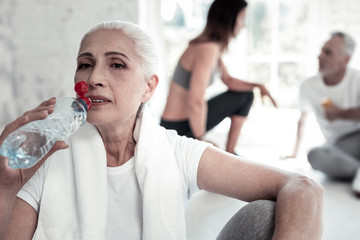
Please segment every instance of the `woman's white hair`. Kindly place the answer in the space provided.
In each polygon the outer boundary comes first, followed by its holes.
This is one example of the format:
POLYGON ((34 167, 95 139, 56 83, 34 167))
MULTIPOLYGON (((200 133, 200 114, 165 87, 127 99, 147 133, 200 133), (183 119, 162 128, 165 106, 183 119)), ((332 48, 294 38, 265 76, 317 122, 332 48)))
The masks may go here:
POLYGON ((81 41, 80 46, 82 45, 87 36, 96 31, 106 29, 118 29, 130 39, 134 42, 135 47, 135 51, 142 61, 144 74, 145 79, 148 79, 152 74, 156 74, 158 66, 158 58, 157 47, 154 39, 149 33, 139 26, 131 22, 115 20, 115 21, 102 22, 91 29, 84 35, 81 41))

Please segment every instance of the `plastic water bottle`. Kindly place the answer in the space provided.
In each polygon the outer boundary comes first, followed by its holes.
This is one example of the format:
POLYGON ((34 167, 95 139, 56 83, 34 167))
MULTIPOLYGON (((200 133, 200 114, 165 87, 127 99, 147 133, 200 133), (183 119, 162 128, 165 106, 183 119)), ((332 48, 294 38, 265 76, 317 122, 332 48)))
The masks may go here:
POLYGON ((8 136, 0 147, 0 155, 9 158, 8 166, 14 169, 21 168, 28 168, 34 165, 46 155, 56 142, 56 141, 63 140, 76 131, 79 127, 85 123, 87 116, 87 112, 91 107, 91 100, 83 96, 88 90, 88 85, 84 82, 80 82, 75 85, 75 90, 80 97, 76 99, 72 98, 65 98, 56 103, 54 112, 45 119, 31 122, 19 128, 8 136))

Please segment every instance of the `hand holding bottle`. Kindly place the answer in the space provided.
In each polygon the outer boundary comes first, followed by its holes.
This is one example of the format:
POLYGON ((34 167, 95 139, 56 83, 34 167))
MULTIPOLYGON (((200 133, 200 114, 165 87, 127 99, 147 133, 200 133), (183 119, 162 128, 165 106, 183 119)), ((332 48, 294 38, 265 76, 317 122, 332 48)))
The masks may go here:
POLYGON ((335 104, 333 102, 330 98, 324 98, 326 99, 322 100, 321 104, 323 108, 324 112, 324 116, 327 120, 331 122, 332 121, 337 120, 335 119, 341 118, 340 117, 342 110, 335 104))
MULTIPOLYGON (((8 158, 4 157, 0 155, 0 192, 5 194, 12 195, 16 195, 21 188, 34 174, 38 168, 42 165, 45 160, 55 152, 61 149, 65 149, 68 145, 62 141, 58 141, 44 158, 32 167, 27 169, 13 169, 8 166, 8 158)), ((8 124, 3 131, 0 136, 0 145, 2 145, 7 136, 14 131, 24 125, 30 122, 47 118, 48 115, 54 112, 54 106, 56 102, 56 98, 52 98, 43 102, 39 106, 32 110, 26 112, 21 116, 14 121, 8 124)))
MULTIPOLYGON (((0 239, 4 239, 12 214, 12 210, 15 204, 16 196, 25 183, 29 180, 48 157, 58 150, 67 148, 67 143, 60 141, 55 143, 55 144, 45 157, 31 168, 23 169, 13 169, 8 166, 8 158, 4 157, 0 155, 0 239)), ((44 119, 54 111, 55 97, 42 103, 36 108, 25 113, 14 121, 8 124, 0 135, 0 145, 2 145, 7 136, 22 126, 33 121, 44 119)))
MULTIPOLYGON (((52 114, 43 119, 27 123, 8 135, 0 147, 0 155, 7 157, 9 159, 8 164, 11 168, 30 168, 43 158, 47 154, 57 141, 63 140, 76 131, 79 127, 85 123, 87 116, 87 112, 91 107, 91 100, 84 96, 88 89, 88 85, 84 82, 80 82, 75 85, 75 89, 80 98, 75 99, 73 98, 66 98, 62 99, 54 106, 54 110, 52 114)), ((39 106, 39 111, 41 112, 41 106, 39 106)), ((27 112, 31 113, 32 111, 27 112)))
POLYGON ((41 103, 37 108, 26 112, 20 117, 6 126, 0 137, 0 192, 5 189, 15 189, 15 193, 29 180, 48 157, 58 150, 67 148, 67 144, 61 140, 63 140, 78 129, 86 120, 87 112, 91 107, 91 100, 84 96, 88 89, 88 85, 84 82, 80 82, 75 85, 75 90, 80 98, 75 99, 71 98, 65 98, 57 103, 55 97, 41 103))

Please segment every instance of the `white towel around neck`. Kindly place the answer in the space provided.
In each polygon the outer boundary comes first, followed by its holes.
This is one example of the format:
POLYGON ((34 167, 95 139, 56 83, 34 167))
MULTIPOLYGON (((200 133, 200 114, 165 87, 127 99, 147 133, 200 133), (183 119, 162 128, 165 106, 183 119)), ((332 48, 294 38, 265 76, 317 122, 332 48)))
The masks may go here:
MULTIPOLYGON (((85 124, 69 139, 69 149, 57 152, 45 166, 48 170, 40 207, 38 226, 33 239, 38 240, 105 240, 107 208, 107 173, 106 154, 103 142, 96 128, 89 124, 85 124)), ((137 143, 135 149, 135 170, 143 196, 143 239, 165 240, 176 239, 186 239, 185 222, 185 205, 187 189, 183 189, 174 153, 163 128, 158 125, 152 118, 148 109, 144 108, 137 121, 134 133, 134 138, 137 143)))

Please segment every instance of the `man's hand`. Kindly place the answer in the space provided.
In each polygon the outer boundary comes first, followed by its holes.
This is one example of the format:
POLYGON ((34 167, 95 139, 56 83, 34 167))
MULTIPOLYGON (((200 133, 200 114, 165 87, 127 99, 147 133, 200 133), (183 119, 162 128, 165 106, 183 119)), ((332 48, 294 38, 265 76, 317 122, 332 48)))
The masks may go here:
POLYGON ((324 117, 329 121, 333 121, 339 119, 342 113, 343 109, 339 108, 338 106, 333 103, 331 105, 324 107, 324 117))

